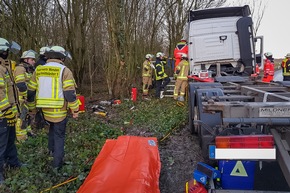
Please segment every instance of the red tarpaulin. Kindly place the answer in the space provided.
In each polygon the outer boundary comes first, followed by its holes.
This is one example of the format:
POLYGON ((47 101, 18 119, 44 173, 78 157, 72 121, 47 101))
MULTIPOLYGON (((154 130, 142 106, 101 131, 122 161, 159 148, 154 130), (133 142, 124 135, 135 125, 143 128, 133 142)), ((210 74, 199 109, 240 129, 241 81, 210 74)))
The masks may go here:
POLYGON ((157 139, 153 137, 150 138, 133 136, 121 136, 116 140, 107 140, 93 165, 89 174, 80 188, 76 193, 160 193, 159 186, 159 180, 161 165, 157 143, 157 139))

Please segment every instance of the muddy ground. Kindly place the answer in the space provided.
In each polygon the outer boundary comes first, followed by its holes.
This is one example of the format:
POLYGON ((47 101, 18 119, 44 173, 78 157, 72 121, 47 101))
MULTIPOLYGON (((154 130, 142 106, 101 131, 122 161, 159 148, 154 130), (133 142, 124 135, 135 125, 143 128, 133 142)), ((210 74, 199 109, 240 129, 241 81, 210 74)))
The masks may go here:
MULTIPOLYGON (((188 126, 181 128, 177 129, 170 135, 166 138, 163 138, 159 143, 159 150, 161 162, 160 186, 160 193, 185 193, 185 183, 192 178, 193 171, 196 166, 197 162, 203 161, 201 154, 201 150, 198 144, 198 138, 190 134, 188 126)), ((142 131, 142 129, 132 127, 134 128, 127 129, 126 132, 127 135, 134 135, 147 137, 151 135, 145 131, 142 131)))
MULTIPOLYGON (((197 136, 192 135, 189 130, 187 122, 186 127, 177 128, 168 136, 162 139, 159 143, 159 150, 161 162, 161 169, 159 185, 161 193, 185 193, 185 184, 188 180, 192 179, 192 174, 198 162, 204 161, 201 152, 197 136)), ((147 137, 151 137, 154 135, 146 130, 146 129, 133 126, 125 130, 125 135, 142 136, 147 137)), ((97 97, 95 97, 98 101, 102 100, 106 100, 107 96, 103 93, 101 94, 99 93, 97 97)), ((109 112, 109 114, 114 114, 114 111, 112 107, 112 112, 109 112)), ((89 101, 90 99, 86 100, 89 101)))

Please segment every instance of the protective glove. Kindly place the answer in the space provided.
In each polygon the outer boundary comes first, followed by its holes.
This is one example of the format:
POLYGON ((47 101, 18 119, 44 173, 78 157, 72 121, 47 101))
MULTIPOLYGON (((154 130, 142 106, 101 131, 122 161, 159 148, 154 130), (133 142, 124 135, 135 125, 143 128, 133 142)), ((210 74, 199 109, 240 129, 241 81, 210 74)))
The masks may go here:
POLYGON ((80 111, 73 111, 72 115, 74 119, 78 118, 79 112, 80 111))
POLYGON ((7 125, 10 126, 15 126, 17 120, 16 117, 15 113, 13 112, 11 108, 7 110, 4 114, 4 116, 7 120, 7 125))
POLYGON ((176 80, 177 78, 177 74, 174 74, 173 79, 176 80))

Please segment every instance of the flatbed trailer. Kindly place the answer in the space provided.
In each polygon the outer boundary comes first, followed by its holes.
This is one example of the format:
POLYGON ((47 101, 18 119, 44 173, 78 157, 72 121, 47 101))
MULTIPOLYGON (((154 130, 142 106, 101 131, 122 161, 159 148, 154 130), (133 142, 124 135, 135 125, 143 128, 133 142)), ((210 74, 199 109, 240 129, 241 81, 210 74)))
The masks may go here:
MULTIPOLYGON (((290 188, 290 92, 290 82, 278 82, 264 83, 258 80, 253 80, 248 77, 239 77, 233 76, 231 77, 216 77, 216 82, 209 83, 199 82, 189 82, 188 96, 189 106, 189 127, 192 134, 198 135, 200 144, 204 158, 213 161, 229 159, 234 160, 277 161, 288 185, 290 188), (215 144, 218 136, 230 136, 228 137, 238 136, 250 137, 256 135, 268 135, 273 136, 274 142, 274 148, 250 148, 242 152, 243 148, 237 149, 232 149, 216 148, 215 144)), ((208 192, 229 192, 226 190, 216 190, 212 189, 208 192)), ((250 192, 248 191, 229 191, 232 192, 250 192)), ((252 192, 267 192, 265 191, 249 191, 252 192)))

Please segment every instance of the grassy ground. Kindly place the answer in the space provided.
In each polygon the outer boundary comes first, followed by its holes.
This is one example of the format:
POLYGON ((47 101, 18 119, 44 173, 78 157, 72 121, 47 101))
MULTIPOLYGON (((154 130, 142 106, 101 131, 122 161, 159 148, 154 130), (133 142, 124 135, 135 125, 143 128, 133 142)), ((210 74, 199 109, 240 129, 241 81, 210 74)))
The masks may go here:
POLYGON ((32 193, 37 192, 56 192, 63 193, 76 192, 89 172, 90 168, 101 149, 106 139, 114 139, 121 135, 129 134, 131 135, 154 136, 161 139, 173 129, 185 124, 187 121, 187 107, 180 107, 175 104, 172 99, 153 99, 150 101, 140 101, 133 103, 130 101, 124 101, 121 105, 113 107, 109 106, 105 108, 108 112, 108 116, 104 117, 93 114, 89 109, 76 120, 70 119, 68 124, 65 148, 65 164, 61 170, 57 171, 50 167, 52 159, 49 155, 47 148, 47 129, 37 131, 37 136, 29 139, 23 142, 17 143, 19 158, 29 166, 19 169, 6 169, 6 179, 5 184, 0 187, 0 192, 15 192, 19 193, 26 192, 32 193))

